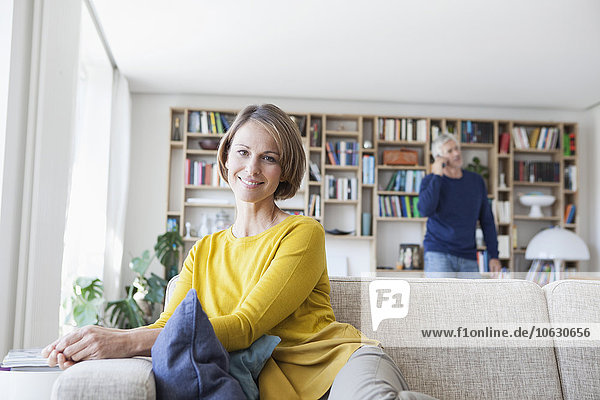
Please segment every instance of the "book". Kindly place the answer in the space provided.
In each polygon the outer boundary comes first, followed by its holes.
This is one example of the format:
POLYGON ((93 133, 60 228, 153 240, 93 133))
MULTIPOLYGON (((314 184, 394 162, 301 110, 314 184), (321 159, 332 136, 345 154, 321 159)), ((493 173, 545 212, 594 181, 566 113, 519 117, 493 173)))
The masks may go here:
POLYGON ((41 355, 42 348, 30 348, 28 349, 14 349, 10 350, 3 360, 1 366, 5 368, 34 367, 45 367, 50 368, 47 363, 47 359, 41 355))
POLYGON ((221 116, 219 112, 215 112, 215 120, 217 128, 217 133, 221 133, 220 134, 224 133, 224 131, 222 123, 221 116))
POLYGON ((569 224, 574 223, 576 207, 574 204, 569 204, 567 207, 567 209, 565 223, 569 224))
POLYGON ((201 121, 201 133, 207 134, 208 133, 209 133, 208 119, 208 115, 206 111, 202 111, 201 114, 200 123, 201 121))
POLYGON ((215 113, 213 112, 209 112, 210 131, 210 132, 214 134, 218 133, 215 117, 215 113))
POLYGON ((509 150, 510 142, 510 136, 508 132, 504 132, 500 135, 499 152, 501 154, 508 154, 509 150))
POLYGON ((309 166, 310 176, 311 180, 319 182, 321 181, 321 176, 318 164, 312 161, 309 162, 309 166))
POLYGON ((332 143, 328 141, 327 143, 326 141, 326 149, 327 155, 331 165, 339 165, 339 162, 336 155, 334 150, 335 148, 332 143))
POLYGON ((509 258, 510 254, 509 241, 509 235, 499 235, 497 236, 498 244, 498 248, 499 258, 509 258))

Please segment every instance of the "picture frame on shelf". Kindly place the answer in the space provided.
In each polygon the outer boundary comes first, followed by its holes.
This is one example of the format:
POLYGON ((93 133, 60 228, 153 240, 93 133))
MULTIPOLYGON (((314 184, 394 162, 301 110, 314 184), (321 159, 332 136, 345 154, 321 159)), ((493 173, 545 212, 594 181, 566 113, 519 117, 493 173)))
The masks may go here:
POLYGON ((396 269, 401 270, 418 270, 422 269, 421 245, 417 244, 400 244, 398 257, 396 265, 396 269))

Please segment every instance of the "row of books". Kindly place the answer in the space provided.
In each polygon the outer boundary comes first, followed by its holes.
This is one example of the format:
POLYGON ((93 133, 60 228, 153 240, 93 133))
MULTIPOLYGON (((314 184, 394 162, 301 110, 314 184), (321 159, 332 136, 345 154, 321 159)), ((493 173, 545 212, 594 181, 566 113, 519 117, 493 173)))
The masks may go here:
POLYGON ((379 207, 379 217, 394 217, 417 218, 421 217, 418 208, 418 196, 379 195, 378 197, 379 207))
POLYGON ((358 200, 358 183, 357 178, 337 178, 331 175, 325 175, 325 188, 327 196, 326 199, 345 200, 358 200))
POLYGON ((494 139, 494 130, 493 123, 489 122, 483 122, 461 121, 461 142, 464 143, 487 143, 485 144, 493 143, 494 139))
POLYGON ((528 181, 531 182, 559 182, 560 176, 560 164, 557 162, 533 161, 514 161, 514 180, 522 182, 528 181))
POLYGON ((420 187, 422 180, 425 176, 425 171, 421 170, 398 170, 393 174, 385 188, 386 191, 398 191, 405 192, 414 193, 418 194, 420 191, 420 187))
POLYGON ((573 156, 576 154, 576 150, 575 133, 565 133, 563 136, 563 152, 564 156, 573 156))
POLYGON ((577 167, 574 165, 570 165, 564 168, 564 186, 566 190, 571 190, 576 191, 577 189, 577 167))
POLYGON ((188 132, 192 133, 215 134, 224 134, 229 128, 235 118, 234 114, 206 111, 190 111, 188 114, 188 132))
POLYGON ((481 273, 490 272, 489 265, 489 259, 487 250, 478 250, 476 255, 477 259, 477 263, 479 268, 479 272, 481 273))
POLYGON ((321 121, 319 120, 312 120, 311 123, 309 137, 309 143, 311 147, 317 147, 321 146, 321 121))
POLYGON ((556 280, 557 280, 557 272, 554 264, 552 261, 544 260, 534 260, 526 276, 526 280, 529 280, 537 283, 541 286, 543 286, 556 280))
POLYGON ((375 155, 363 155, 362 160, 362 184, 375 184, 375 155))
POLYGON ((558 148, 559 127, 533 127, 515 126, 513 129, 513 137, 516 149, 530 149, 549 150, 558 148))
POLYGON ((179 230, 179 226, 178 219, 174 217, 170 217, 168 218, 167 219, 167 231, 170 232, 175 232, 179 230))
POLYGON ((378 118, 378 136, 379 140, 392 141, 412 141, 425 142, 427 139, 427 120, 423 119, 416 119, 418 120, 404 118, 400 119, 396 118, 378 118))
POLYGON ((496 215, 498 223, 510 223, 512 214, 511 207, 511 201, 495 201, 495 207, 496 215))
POLYGON ((318 194, 311 194, 309 198, 309 205, 308 216, 316 217, 320 217, 321 215, 321 196, 318 194))
POLYGON ((203 185, 219 187, 228 187, 227 183, 219 176, 217 163, 208 163, 204 161, 198 161, 186 159, 185 174, 185 181, 186 185, 203 185))
POLYGON ((565 207, 564 221, 566 224, 570 224, 575 222, 575 219, 576 205, 571 203, 565 207))
POLYGON ((357 141, 326 141, 326 149, 329 162, 331 165, 352 166, 357 166, 358 164, 359 146, 357 141))

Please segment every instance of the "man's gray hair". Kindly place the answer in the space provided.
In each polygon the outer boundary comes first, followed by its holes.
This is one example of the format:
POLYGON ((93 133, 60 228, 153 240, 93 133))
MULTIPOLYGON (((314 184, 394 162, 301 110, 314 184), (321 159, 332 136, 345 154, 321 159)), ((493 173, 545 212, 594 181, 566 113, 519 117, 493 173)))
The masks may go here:
POLYGON ((460 148, 460 144, 455 136, 449 133, 442 133, 432 142, 431 149, 433 157, 438 157, 443 155, 441 150, 443 145, 449 141, 454 141, 460 148))

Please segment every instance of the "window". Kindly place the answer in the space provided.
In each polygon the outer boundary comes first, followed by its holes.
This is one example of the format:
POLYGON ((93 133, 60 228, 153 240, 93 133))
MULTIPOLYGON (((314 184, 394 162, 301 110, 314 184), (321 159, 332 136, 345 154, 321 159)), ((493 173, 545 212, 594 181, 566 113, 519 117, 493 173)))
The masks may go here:
MULTIPOLYGON (((71 296, 73 281, 80 276, 98 277, 103 280, 103 271, 105 248, 108 174, 109 170, 109 155, 113 69, 91 17, 87 8, 82 6, 79 54, 79 64, 74 132, 73 161, 65 231, 62 273, 62 287, 61 296, 63 300, 71 296)), ((61 309, 61 325, 64 320, 66 310, 61 309)))

